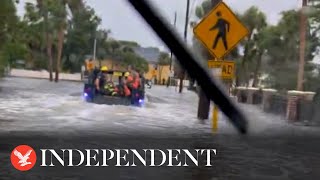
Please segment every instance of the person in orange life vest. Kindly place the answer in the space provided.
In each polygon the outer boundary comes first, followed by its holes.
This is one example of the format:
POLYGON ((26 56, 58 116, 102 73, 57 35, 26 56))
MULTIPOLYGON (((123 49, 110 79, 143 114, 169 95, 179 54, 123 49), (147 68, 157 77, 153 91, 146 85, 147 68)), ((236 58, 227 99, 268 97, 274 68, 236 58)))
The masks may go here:
POLYGON ((130 98, 131 100, 131 104, 134 104, 135 102, 135 95, 136 91, 133 86, 134 78, 132 73, 130 73, 127 79, 127 86, 131 92, 130 98))
POLYGON ((133 77, 133 87, 134 89, 138 89, 140 84, 140 77, 139 73, 135 73, 137 74, 133 77))
POLYGON ((125 82, 128 87, 132 90, 133 88, 133 77, 132 73, 129 72, 127 77, 126 78, 126 82, 125 82))
POLYGON ((127 81, 128 87, 132 89, 132 90, 134 89, 138 89, 140 84, 140 80, 139 73, 133 68, 132 68, 128 71, 130 71, 130 73, 128 77, 127 76, 127 81))
POLYGON ((136 68, 131 68, 130 75, 128 76, 127 83, 128 86, 131 91, 131 103, 134 104, 137 99, 138 95, 139 97, 138 90, 140 84, 140 80, 139 75, 135 69, 136 68))
POLYGON ((121 76, 121 79, 120 83, 118 87, 119 91, 119 93, 121 96, 125 96, 127 97, 131 95, 131 91, 130 90, 127 86, 126 82, 127 80, 128 75, 129 77, 129 72, 126 72, 122 78, 121 76))
POLYGON ((124 87, 123 85, 124 91, 124 93, 126 97, 130 96, 131 94, 131 92, 127 85, 126 86, 127 79, 130 74, 131 73, 127 72, 125 74, 124 84, 123 82, 124 87))

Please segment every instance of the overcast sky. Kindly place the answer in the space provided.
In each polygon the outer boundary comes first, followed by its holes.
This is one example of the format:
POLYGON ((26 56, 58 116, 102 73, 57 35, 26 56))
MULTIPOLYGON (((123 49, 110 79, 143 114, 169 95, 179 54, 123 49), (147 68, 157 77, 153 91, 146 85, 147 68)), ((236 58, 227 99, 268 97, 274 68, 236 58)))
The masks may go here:
MULTIPOLYGON (((145 23, 130 5, 124 0, 85 0, 87 4, 94 8, 96 12, 102 19, 102 24, 100 28, 111 29, 112 33, 112 37, 122 40, 128 40, 135 41, 145 47, 148 46, 158 47, 162 49, 165 47, 162 42, 145 23)), ((276 24, 280 17, 279 13, 284 10, 295 9, 301 7, 301 0, 223 0, 231 9, 238 12, 243 12, 251 6, 256 6, 267 15, 268 23, 276 24)), ((186 0, 150 0, 160 12, 168 21, 173 23, 174 16, 174 12, 177 11, 177 30, 183 37, 183 32, 185 20, 186 0)), ((194 12, 195 7, 200 4, 203 0, 191 0, 191 20, 195 19, 194 12)), ((22 0, 22 3, 19 5, 18 10, 19 15, 24 14, 23 5, 24 1, 33 1, 31 0, 22 0)), ((188 33, 189 39, 193 36, 191 28, 188 33)))

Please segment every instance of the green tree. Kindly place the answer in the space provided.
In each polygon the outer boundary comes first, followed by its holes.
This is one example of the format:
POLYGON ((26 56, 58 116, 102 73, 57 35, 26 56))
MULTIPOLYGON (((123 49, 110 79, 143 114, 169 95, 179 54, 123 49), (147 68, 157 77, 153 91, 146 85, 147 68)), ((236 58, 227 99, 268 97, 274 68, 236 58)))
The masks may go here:
MULTIPOLYGON (((99 66, 101 66, 101 60, 105 59, 111 56, 110 55, 110 54, 108 46, 108 41, 109 35, 111 32, 111 30, 98 30, 96 34, 97 46, 97 53, 96 51, 97 58, 99 61, 99 66)), ((113 64, 112 67, 113 69, 113 64)))
POLYGON ((140 47, 140 46, 137 42, 131 41, 120 40, 119 42, 120 44, 125 46, 134 48, 135 47, 140 47))
POLYGON ((109 43, 110 46, 109 47, 111 51, 111 53, 115 54, 116 52, 120 50, 121 45, 118 41, 114 40, 113 40, 109 42, 110 44, 109 43))
MULTIPOLYGON (((269 33, 265 41, 267 45, 267 51, 268 61, 264 69, 264 70, 269 76, 267 83, 272 87, 278 89, 282 89, 287 90, 296 88, 297 76, 298 65, 299 57, 299 22, 300 18, 299 16, 299 12, 295 10, 290 10, 282 13, 282 17, 280 21, 277 25, 273 27, 269 27, 269 33)), ((307 30, 306 35, 306 41, 307 45, 306 52, 306 57, 305 78, 304 83, 305 85, 312 82, 312 78, 309 74, 313 71, 314 67, 309 62, 313 59, 314 55, 313 54, 316 50, 319 45, 319 39, 317 35, 316 31, 311 31, 311 26, 309 23, 307 30)))
POLYGON ((0 49, 0 71, 3 72, 4 68, 8 63, 10 58, 11 53, 7 51, 9 49, 13 47, 14 41, 13 32, 15 32, 16 24, 18 20, 17 16, 16 15, 16 10, 14 2, 11 0, 3 0, 2 2, 1 0, 0 13, 0 18, 1 16, 0 25, 0 42, 1 40, 0 49))
MULTIPOLYGON (((97 38, 97 57, 101 59, 110 54, 105 46, 111 30, 96 30, 102 20, 95 14, 93 9, 85 4, 82 0, 62 0, 58 2, 51 0, 37 0, 36 3, 25 3, 25 15, 21 21, 15 16, 15 7, 11 0, 5 0, 4 5, 0 7, 2 17, 0 27, 0 38, 3 42, 0 47, 1 62, 12 63, 17 59, 26 59, 27 68, 38 69, 48 69, 50 75, 49 78, 52 82, 53 78, 52 73, 54 69, 52 64, 56 64, 56 75, 55 80, 57 81, 59 78, 60 65, 62 64, 63 70, 67 70, 72 72, 79 71, 84 59, 87 54, 92 54, 94 38, 97 38), (71 14, 67 21, 67 9, 70 9, 71 14), (101 38, 95 36, 101 32, 105 36, 101 38)), ((130 51, 130 48, 126 48, 125 51, 130 51)))
POLYGON ((141 72, 148 72, 148 62, 143 58, 139 56, 134 53, 130 52, 122 52, 121 55, 121 64, 124 66, 129 66, 129 65, 133 66, 139 70, 141 72))
MULTIPOLYGON (((66 40, 64 45, 63 56, 63 69, 66 71, 79 72, 84 61, 85 56, 93 53, 93 48, 94 40, 97 36, 97 29, 100 23, 101 23, 101 19, 96 15, 94 10, 90 7, 84 4, 80 3, 79 4, 75 3, 70 3, 70 7, 72 14, 72 19, 67 22, 67 28, 68 32, 65 37, 66 40)), ((105 43, 99 39, 97 41, 98 52, 97 50, 97 55, 100 56, 99 48, 103 46, 99 43, 105 43)))
POLYGON ((242 73, 237 74, 237 77, 241 79, 242 83, 249 84, 250 74, 254 78, 253 86, 257 85, 259 73, 261 66, 262 56, 265 51, 264 42, 263 44, 264 36, 264 30, 267 26, 267 22, 265 14, 256 7, 250 7, 244 14, 240 16, 242 21, 249 31, 249 34, 245 41, 241 42, 244 48, 244 55, 242 58, 241 67, 242 73))

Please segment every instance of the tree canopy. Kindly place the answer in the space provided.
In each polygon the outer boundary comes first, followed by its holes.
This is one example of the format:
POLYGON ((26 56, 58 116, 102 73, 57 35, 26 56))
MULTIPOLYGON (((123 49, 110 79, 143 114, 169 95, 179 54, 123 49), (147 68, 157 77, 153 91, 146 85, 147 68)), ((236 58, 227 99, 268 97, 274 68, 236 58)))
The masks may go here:
MULTIPOLYGON (((65 0, 57 2, 56 0, 38 0, 33 3, 24 3, 25 13, 22 18, 18 18, 16 11, 16 4, 20 1, 2 0, 0 11, 1 18, 0 29, 0 71, 4 71, 5 65, 16 66, 17 60, 23 60, 27 69, 47 69, 50 73, 50 80, 53 79, 51 72, 56 71, 56 75, 59 71, 79 72, 85 59, 92 56, 94 44, 96 40, 96 56, 97 60, 112 59, 125 66, 133 65, 145 73, 148 69, 148 62, 135 53, 135 49, 141 47, 138 43, 130 41, 111 39, 112 29, 100 29, 101 19, 92 8, 82 0, 65 0)), ((253 86, 258 86, 258 81, 264 74, 267 78, 262 82, 268 87, 282 89, 296 89, 297 73, 299 59, 300 27, 300 10, 290 10, 282 12, 280 21, 275 25, 269 25, 265 14, 256 7, 249 7, 245 12, 236 14, 246 26, 250 33, 225 59, 236 61, 236 85, 248 85, 253 78, 253 86)), ((319 51, 320 9, 320 0, 310 0, 308 8, 303 11, 308 18, 306 37, 306 60, 304 86, 304 90, 313 90, 319 86, 320 76, 317 72, 319 66, 315 66, 312 61, 319 51)), ((212 8, 212 0, 204 0, 193 12, 200 21, 212 8)), ((207 51, 197 39, 193 37, 193 52, 201 54, 206 60, 213 59, 212 55, 207 51)), ((162 52, 158 60, 159 65, 170 65, 168 54, 162 52)), ((198 22, 190 22, 193 27, 198 22)), ((57 74, 54 79, 58 80, 57 74)))
MULTIPOLYGON (((110 38, 111 29, 98 29, 101 24, 101 19, 96 13, 93 8, 88 5, 82 0, 65 0, 61 1, 49 0, 38 0, 33 3, 24 3, 25 13, 20 20, 16 14, 15 3, 11 0, 4 0, 0 8, 1 17, 0 28, 0 38, 1 42, 0 49, 0 65, 1 69, 8 65, 15 67, 16 60, 23 60, 26 64, 25 68, 37 70, 46 69, 50 72, 56 71, 56 75, 55 80, 57 81, 59 77, 57 75, 59 71, 78 72, 81 70, 81 66, 86 58, 92 57, 94 44, 96 39, 96 57, 98 60, 109 59, 113 59, 124 65, 133 65, 145 73, 148 69, 148 64, 146 60, 134 53, 133 49, 141 46, 137 43, 131 41, 117 40, 110 38)), ((53 80, 52 74, 49 80, 53 80)))

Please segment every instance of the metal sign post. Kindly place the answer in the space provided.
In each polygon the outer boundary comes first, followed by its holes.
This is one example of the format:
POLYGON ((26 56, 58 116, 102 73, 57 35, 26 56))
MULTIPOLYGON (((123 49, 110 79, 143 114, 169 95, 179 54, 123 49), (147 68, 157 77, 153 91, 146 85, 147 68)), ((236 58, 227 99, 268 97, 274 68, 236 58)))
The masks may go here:
MULTIPOLYGON (((222 59, 235 48, 240 41, 246 36, 247 36, 249 31, 247 29, 240 21, 227 5, 221 1, 221 2, 216 5, 211 12, 196 25, 193 31, 195 36, 207 49, 216 59, 222 59)), ((234 76, 234 62, 224 61, 209 61, 208 64, 209 68, 218 67, 222 67, 222 72, 220 76, 223 79, 232 79, 234 76)), ((206 98, 200 90, 200 94, 198 110, 198 119, 207 119, 209 115, 209 107, 210 103, 204 99, 206 98)))

